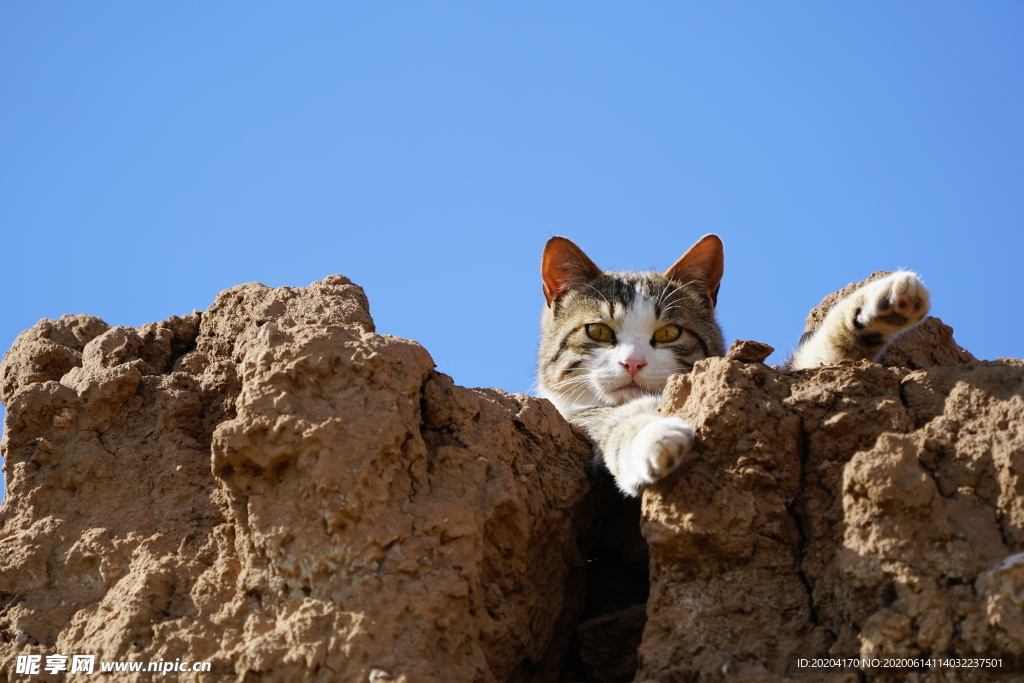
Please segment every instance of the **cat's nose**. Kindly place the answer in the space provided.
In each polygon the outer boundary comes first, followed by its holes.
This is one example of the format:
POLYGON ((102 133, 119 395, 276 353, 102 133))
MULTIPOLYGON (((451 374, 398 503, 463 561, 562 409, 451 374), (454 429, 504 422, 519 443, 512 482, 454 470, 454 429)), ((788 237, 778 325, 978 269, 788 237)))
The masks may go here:
POLYGON ((626 367, 630 374, 631 378, 635 378, 636 374, 647 364, 643 358, 634 358, 630 357, 625 360, 620 362, 620 365, 626 367))

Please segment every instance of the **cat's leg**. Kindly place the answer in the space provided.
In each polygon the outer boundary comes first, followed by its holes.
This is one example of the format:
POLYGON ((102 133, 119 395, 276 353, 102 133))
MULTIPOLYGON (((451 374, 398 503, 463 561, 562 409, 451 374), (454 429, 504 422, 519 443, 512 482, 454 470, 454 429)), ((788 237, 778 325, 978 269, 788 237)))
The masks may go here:
POLYGON ((833 306, 818 329, 802 344, 789 365, 793 370, 834 364, 844 360, 869 360, 875 362, 895 336, 921 322, 928 313, 930 304, 928 291, 914 273, 900 271, 865 285, 833 306))
POLYGON ((596 444, 597 456, 614 477, 619 489, 629 495, 638 495, 645 486, 667 475, 682 463, 694 440, 694 429, 679 417, 665 417, 657 414, 659 397, 651 396, 635 399, 619 406, 588 409, 574 415, 572 419, 586 430, 596 444))

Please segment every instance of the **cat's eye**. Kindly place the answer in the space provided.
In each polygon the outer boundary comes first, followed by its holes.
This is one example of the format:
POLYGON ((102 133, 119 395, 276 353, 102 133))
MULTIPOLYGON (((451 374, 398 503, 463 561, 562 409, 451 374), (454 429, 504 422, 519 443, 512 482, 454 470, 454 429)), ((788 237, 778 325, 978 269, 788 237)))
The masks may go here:
POLYGON ((675 325, 667 325, 655 331, 654 336, 654 341, 661 343, 668 343, 677 340, 681 333, 681 328, 675 325))
POLYGON ((586 333, 593 340, 601 342, 612 342, 614 338, 614 334, 611 328, 607 325, 599 323, 586 325, 586 333))

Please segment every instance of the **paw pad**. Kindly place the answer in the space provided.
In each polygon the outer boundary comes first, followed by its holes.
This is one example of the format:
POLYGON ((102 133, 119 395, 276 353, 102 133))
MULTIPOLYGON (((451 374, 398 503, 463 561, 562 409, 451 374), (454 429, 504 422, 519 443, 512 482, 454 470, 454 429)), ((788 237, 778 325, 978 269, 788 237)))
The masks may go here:
POLYGON ((858 309, 856 316, 859 320, 858 328, 890 334, 907 328, 922 320, 929 307, 929 296, 927 290, 914 273, 898 272, 864 287, 866 295, 875 302, 874 310, 862 315, 858 309))

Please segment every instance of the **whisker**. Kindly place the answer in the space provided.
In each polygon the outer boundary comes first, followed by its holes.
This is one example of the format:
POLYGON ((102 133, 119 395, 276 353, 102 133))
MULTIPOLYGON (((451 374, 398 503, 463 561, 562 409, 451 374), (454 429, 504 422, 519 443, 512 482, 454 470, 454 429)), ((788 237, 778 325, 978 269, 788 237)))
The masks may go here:
POLYGON ((672 286, 670 282, 667 282, 663 288, 661 293, 655 302, 655 308, 658 309, 667 295, 670 288, 672 286))
POLYGON ((607 303, 611 306, 610 301, 598 290, 592 286, 588 284, 584 284, 583 286, 587 287, 595 292, 607 303))
POLYGON ((567 400, 570 404, 575 405, 578 399, 584 395, 587 386, 580 386, 574 391, 568 395, 567 400))
POLYGON ((568 388, 579 386, 583 386, 589 383, 589 377, 584 376, 582 377, 574 378, 561 382, 560 381, 560 385, 568 388))

